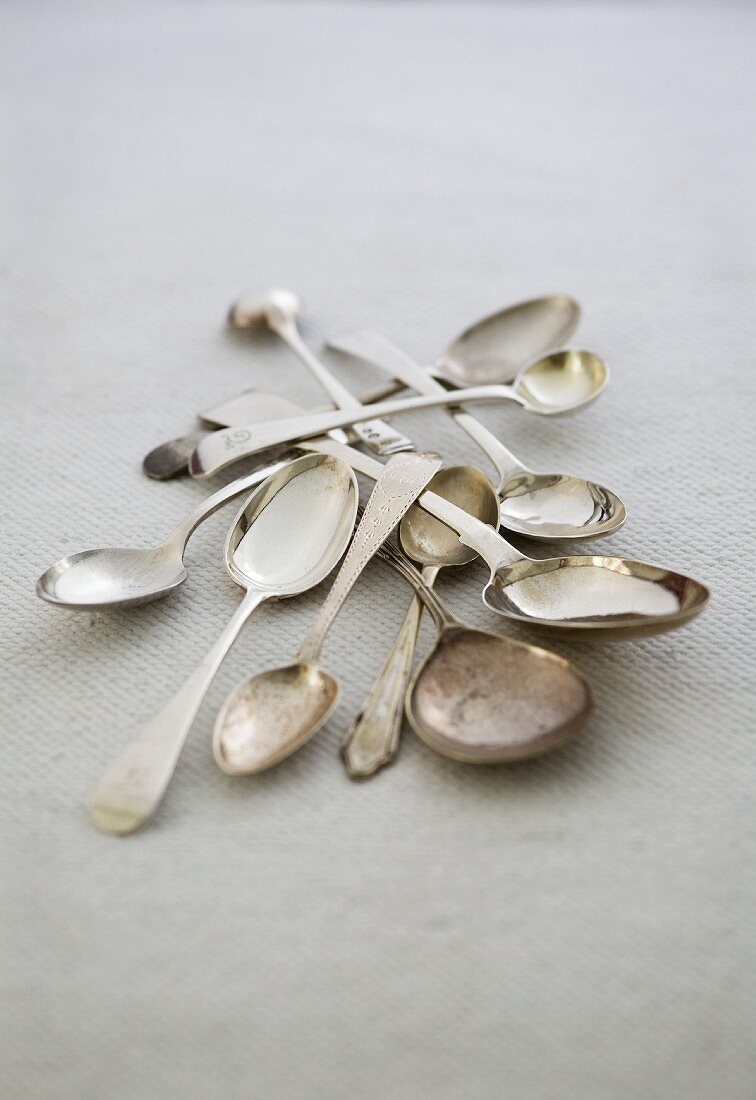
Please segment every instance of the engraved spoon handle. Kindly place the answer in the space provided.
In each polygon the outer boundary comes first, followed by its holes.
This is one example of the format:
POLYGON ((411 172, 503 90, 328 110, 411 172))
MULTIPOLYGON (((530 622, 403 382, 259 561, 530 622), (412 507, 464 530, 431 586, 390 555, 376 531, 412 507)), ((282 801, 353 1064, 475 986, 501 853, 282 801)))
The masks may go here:
POLYGON ((271 595, 264 590, 250 590, 205 658, 141 734, 112 762, 98 782, 88 803, 89 812, 94 824, 104 832, 122 834, 133 832, 147 821, 156 811, 168 786, 191 727, 205 695, 223 659, 246 621, 256 607, 271 595))
POLYGON ((345 558, 333 584, 298 652, 298 660, 317 662, 326 635, 353 586, 368 562, 411 506, 440 467, 442 461, 439 456, 425 453, 406 453, 392 457, 380 473, 345 558))
MULTIPOLYGON (((353 778, 365 778, 392 761, 398 748, 404 714, 404 700, 412 669, 423 606, 420 596, 415 594, 394 642, 341 748, 341 753, 348 775, 353 778)), ((426 566, 422 572, 423 579, 429 587, 433 586, 439 569, 435 566, 426 566)))

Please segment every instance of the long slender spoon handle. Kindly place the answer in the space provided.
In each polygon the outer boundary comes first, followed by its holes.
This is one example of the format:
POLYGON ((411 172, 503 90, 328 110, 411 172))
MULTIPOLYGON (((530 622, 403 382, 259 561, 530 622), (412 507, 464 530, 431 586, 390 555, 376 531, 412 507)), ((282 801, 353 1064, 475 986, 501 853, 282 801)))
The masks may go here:
MULTIPOLYGON (((337 406, 343 409, 359 408, 361 403, 325 366, 311 351, 302 338, 294 319, 270 307, 267 312, 269 324, 304 364, 337 406)), ((358 439, 374 453, 384 456, 416 449, 411 440, 383 421, 376 419, 352 426, 358 439)))
MULTIPOLYGON (((423 606, 420 596, 415 595, 393 644, 341 748, 341 753, 348 775, 353 778, 366 778, 394 759, 399 743, 404 715, 404 700, 411 673, 423 606)), ((439 567, 428 566, 423 569, 422 577, 428 586, 433 586, 439 567)))
MULTIPOLYGON (((400 379, 419 393, 430 394, 445 392, 444 387, 402 350, 381 334, 371 330, 360 330, 327 341, 329 347, 380 367, 400 379)), ((514 475, 526 469, 522 464, 481 421, 460 408, 449 408, 448 413, 463 431, 474 440, 494 465, 499 477, 499 490, 514 475)))
POLYGON ((190 461, 190 473, 194 476, 208 476, 236 461, 271 447, 327 433, 332 430, 380 417, 429 408, 457 404, 461 401, 491 403, 510 400, 523 405, 523 399, 508 386, 499 385, 473 387, 456 391, 402 398, 352 409, 321 413, 309 413, 301 416, 277 420, 273 422, 226 429, 216 432, 201 440, 190 461))
POLYGON ((152 817, 161 802, 204 696, 222 661, 250 614, 270 594, 259 590, 250 590, 222 633, 202 662, 136 740, 131 743, 104 773, 95 788, 88 804, 90 816, 96 826, 103 831, 112 834, 126 834, 134 831, 152 817))
POLYGON ((365 509, 346 556, 325 601, 299 649, 298 660, 317 662, 326 635, 353 586, 368 562, 421 493, 441 465, 441 458, 435 454, 407 453, 393 456, 381 471, 365 509))

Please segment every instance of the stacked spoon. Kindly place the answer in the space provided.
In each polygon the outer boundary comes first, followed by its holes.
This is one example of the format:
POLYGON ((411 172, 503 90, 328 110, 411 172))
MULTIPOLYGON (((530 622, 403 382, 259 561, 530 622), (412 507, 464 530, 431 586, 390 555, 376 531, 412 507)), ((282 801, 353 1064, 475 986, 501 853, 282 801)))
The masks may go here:
POLYGON ((505 763, 538 755, 566 743, 584 727, 592 708, 591 688, 571 663, 540 647, 465 625, 433 590, 440 569, 483 561, 490 569, 482 600, 493 615, 580 640, 614 640, 655 634, 682 626, 704 609, 709 593, 701 583, 668 569, 627 558, 592 554, 531 558, 506 541, 507 531, 535 540, 578 540, 612 535, 627 519, 620 497, 597 482, 561 473, 535 474, 465 407, 480 402, 509 402, 535 415, 573 414, 599 396, 609 375, 595 353, 562 347, 578 323, 579 307, 565 295, 537 299, 507 308, 464 330, 426 371, 382 335, 364 329, 332 340, 330 348, 380 367, 392 380, 380 390, 358 399, 306 346, 296 325, 301 303, 290 291, 274 290, 262 295, 244 294, 231 309, 230 322, 239 328, 265 324, 295 352, 337 407, 307 412, 277 395, 250 390, 209 410, 201 418, 206 428, 157 447, 143 461, 146 474, 164 481, 187 472, 200 479, 251 458, 257 466, 207 497, 154 549, 91 550, 62 559, 40 576, 36 592, 50 604, 77 609, 128 607, 165 596, 185 580, 184 549, 196 527, 227 502, 248 494, 227 534, 224 558, 229 575, 247 595, 204 661, 136 740, 107 768, 90 801, 91 819, 106 833, 132 833, 156 813, 205 694, 225 654, 261 601, 291 597, 320 583, 347 552, 330 590, 293 663, 249 678, 231 694, 217 716, 213 739, 214 761, 230 775, 252 774, 277 764, 322 728, 339 701, 338 681, 318 664, 324 637, 368 562, 376 553, 412 586, 414 595, 399 633, 341 748, 350 776, 368 777, 395 757, 404 716, 421 739, 440 754, 465 763, 505 763), (496 468, 495 486, 474 466, 442 466, 441 456, 422 453, 387 420, 408 411, 442 407, 496 468), (437 625, 437 642, 413 674, 414 654, 423 606, 437 625), (357 472, 376 483, 354 532, 358 501, 357 472), (393 396, 408 386, 416 395, 393 396))

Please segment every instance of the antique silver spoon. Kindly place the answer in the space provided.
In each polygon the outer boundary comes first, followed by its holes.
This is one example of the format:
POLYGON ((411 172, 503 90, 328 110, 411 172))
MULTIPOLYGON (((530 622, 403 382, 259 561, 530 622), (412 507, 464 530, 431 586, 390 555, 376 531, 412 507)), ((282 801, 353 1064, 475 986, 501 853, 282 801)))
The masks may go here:
POLYGON ((563 415, 575 411, 596 399, 606 383, 607 373, 603 362, 592 352, 571 350, 564 352, 556 352, 523 369, 511 385, 492 385, 397 399, 333 412, 313 413, 273 422, 226 429, 213 433, 200 441, 190 460, 190 474, 205 477, 241 459, 273 446, 294 442, 372 419, 420 409, 465 403, 513 401, 529 411, 543 415, 563 415))
POLYGON ((204 660, 141 735, 109 767, 97 785, 89 803, 90 816, 99 829, 111 833, 132 833, 153 815, 161 801, 202 700, 221 663, 249 616, 263 601, 294 596, 319 584, 340 560, 351 538, 358 504, 358 486, 353 472, 346 464, 329 456, 307 455, 296 460, 262 484, 245 503, 230 530, 225 547, 225 564, 230 577, 246 591, 243 601, 204 660))
POLYGON ((386 542, 379 554, 411 583, 429 611, 437 629, 437 640, 412 677, 403 696, 407 717, 418 736, 434 750, 457 761, 476 764, 506 763, 528 759, 562 746, 582 730, 593 708, 589 682, 566 660, 549 651, 502 635, 474 628, 456 618, 403 554, 386 542))
MULTIPOLYGON (((216 762, 224 772, 234 775, 255 773, 270 767, 290 755, 320 729, 336 706, 340 692, 338 681, 319 665, 321 650, 328 630, 367 563, 439 468, 441 459, 436 455, 407 453, 394 456, 382 468, 341 568, 293 663, 257 674, 236 688, 223 705, 215 725, 213 745, 216 762)), ((372 458, 367 461, 380 467, 372 458)))
MULTIPOLYGON (((598 538, 613 533, 626 521, 626 509, 621 500, 607 488, 585 479, 563 474, 538 474, 524 466, 485 425, 464 410, 452 408, 446 411, 479 446, 496 468, 499 480, 497 491, 501 502, 500 523, 507 529, 532 538, 549 540, 598 538)), ((370 330, 362 330, 329 341, 328 346, 376 365, 390 372, 420 393, 442 393, 441 385, 388 339, 370 330)))

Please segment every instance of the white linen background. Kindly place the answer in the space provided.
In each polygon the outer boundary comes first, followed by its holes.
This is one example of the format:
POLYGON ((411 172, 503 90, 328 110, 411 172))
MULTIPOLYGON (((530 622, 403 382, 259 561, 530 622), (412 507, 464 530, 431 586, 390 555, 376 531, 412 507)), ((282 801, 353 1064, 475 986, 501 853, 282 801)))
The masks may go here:
MULTIPOLYGON (((614 1100, 752 1097, 754 1074, 753 586, 754 261, 753 7, 724 4, 157 3, 2 4, 2 321, 4 554, 2 799, 4 1096, 15 1098, 258 1097, 614 1100), (275 341, 228 332, 224 312, 242 288, 289 285, 304 297, 309 342, 360 324, 380 328, 426 362, 468 321, 512 301, 556 290, 577 296, 586 311, 576 342, 602 353, 614 375, 601 401, 574 418, 543 421, 503 407, 481 415, 534 467, 592 475, 625 497, 631 518, 610 549, 687 571, 712 585, 713 605, 703 618, 677 635, 613 646, 557 645, 591 676, 598 708, 582 741, 547 759, 511 768, 468 769, 435 756, 406 732, 399 761, 368 784, 348 782, 337 748, 399 624, 409 595, 384 565, 371 565, 329 637, 323 660, 343 681, 343 704, 325 731, 291 760, 253 781, 231 781, 212 766, 208 745, 214 712, 239 678, 290 657, 326 589, 257 613, 213 685, 155 825, 124 841, 99 835, 82 807, 102 768, 189 673, 239 602, 219 556, 230 508, 205 525, 188 547, 189 583, 164 602, 114 615, 62 613, 34 599, 34 578, 57 557, 89 546, 155 543, 209 487, 151 483, 139 473, 144 451, 190 427, 195 411, 253 384, 314 406, 323 396, 296 360, 275 341)), ((441 412, 400 420, 418 442, 458 461, 481 459, 441 412)), ((439 583, 455 609, 482 625, 498 626, 478 601, 483 572, 475 567, 439 583)), ((339 376, 361 387, 377 376, 329 359, 339 376)))

